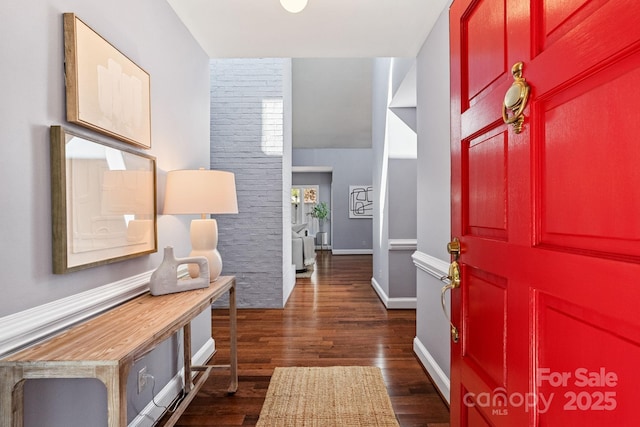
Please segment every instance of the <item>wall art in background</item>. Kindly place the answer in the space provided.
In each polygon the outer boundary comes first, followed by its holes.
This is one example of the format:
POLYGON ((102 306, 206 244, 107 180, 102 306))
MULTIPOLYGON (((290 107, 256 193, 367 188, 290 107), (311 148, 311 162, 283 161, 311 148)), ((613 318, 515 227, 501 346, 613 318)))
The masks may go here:
POLYGON ((349 185, 349 218, 373 218, 373 190, 371 185, 349 185))

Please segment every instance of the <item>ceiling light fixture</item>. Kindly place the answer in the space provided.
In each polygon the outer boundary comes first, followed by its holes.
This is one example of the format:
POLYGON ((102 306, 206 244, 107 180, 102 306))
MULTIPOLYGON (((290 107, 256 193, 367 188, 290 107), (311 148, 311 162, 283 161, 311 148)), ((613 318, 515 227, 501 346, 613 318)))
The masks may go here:
POLYGON ((286 10, 291 13, 296 13, 300 12, 307 6, 308 0, 280 0, 282 7, 286 10))

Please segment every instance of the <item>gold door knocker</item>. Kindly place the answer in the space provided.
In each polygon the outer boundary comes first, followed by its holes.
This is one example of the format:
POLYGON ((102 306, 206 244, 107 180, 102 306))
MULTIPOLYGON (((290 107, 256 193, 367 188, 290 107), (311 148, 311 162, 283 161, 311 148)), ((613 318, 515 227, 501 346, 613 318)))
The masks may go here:
POLYGON ((527 104, 530 88, 524 77, 522 77, 523 63, 519 62, 512 66, 512 74, 514 79, 513 83, 505 95, 502 110, 502 116, 505 123, 513 125, 516 134, 521 133, 524 121, 524 117, 523 112, 527 104), (511 116, 507 115, 510 111, 511 116))

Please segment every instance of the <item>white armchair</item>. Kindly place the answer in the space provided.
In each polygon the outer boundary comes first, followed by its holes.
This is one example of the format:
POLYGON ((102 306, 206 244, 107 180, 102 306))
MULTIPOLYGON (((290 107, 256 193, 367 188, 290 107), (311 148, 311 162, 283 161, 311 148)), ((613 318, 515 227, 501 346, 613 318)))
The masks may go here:
POLYGON ((307 226, 307 222, 303 224, 298 224, 292 225, 292 262, 295 266, 297 272, 305 271, 309 265, 314 264, 316 256, 315 249, 315 241, 314 237, 305 235, 305 230, 307 226))

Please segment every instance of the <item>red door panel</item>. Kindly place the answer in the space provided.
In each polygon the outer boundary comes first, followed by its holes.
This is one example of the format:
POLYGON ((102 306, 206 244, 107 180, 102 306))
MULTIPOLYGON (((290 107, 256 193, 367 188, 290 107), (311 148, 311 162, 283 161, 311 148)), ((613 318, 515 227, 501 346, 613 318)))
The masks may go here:
POLYGON ((538 365, 536 383, 538 396, 543 399, 536 412, 541 426, 575 425, 579 421, 582 426, 616 426, 633 425, 630 420, 637 420, 637 367, 628 362, 640 358, 640 328, 636 325, 622 323, 618 320, 595 311, 541 292, 537 297, 538 365))
POLYGON ((545 0, 542 5, 540 12, 542 19, 540 19, 541 24, 541 28, 538 33, 544 37, 546 47, 552 42, 562 37, 578 23, 582 22, 592 13, 598 10, 606 0, 565 0, 561 1, 555 0, 545 0))
POLYGON ((573 249, 600 256, 640 259, 640 222, 635 219, 635 213, 640 212, 640 186, 632 184, 640 182, 640 146, 636 141, 637 127, 628 123, 629 117, 624 114, 602 114, 603 111, 614 112, 619 108, 621 99, 640 97, 640 88, 628 83, 640 78, 640 63, 630 58, 624 62, 620 62, 595 75, 540 102, 536 116, 541 125, 539 166, 540 184, 540 243, 552 245, 560 249, 573 249), (638 68, 626 70, 630 62, 634 62, 638 68))
POLYGON ((468 69, 467 67, 468 91, 467 98, 470 103, 476 97, 493 82, 506 72, 505 58, 504 33, 505 29, 504 12, 504 4, 486 0, 481 0, 463 20, 466 27, 466 46, 468 69))
POLYGON ((459 329, 460 341, 451 343, 451 426, 583 426, 636 425, 640 419, 634 404, 640 373, 636 365, 640 357, 640 284, 640 117, 636 106, 640 91, 640 3, 630 0, 542 0, 455 0, 451 8, 451 112, 452 234, 461 240, 461 285, 451 293, 452 321, 459 329), (502 122, 502 99, 512 83, 511 66, 521 60, 524 64, 523 76, 532 87, 522 134, 502 122))
POLYGON ((469 234, 502 239, 507 239, 507 221, 506 217, 507 207, 507 145, 504 131, 495 134, 483 135, 472 140, 464 145, 466 157, 463 167, 467 176, 465 196, 467 196, 465 214, 466 229, 469 234))
POLYGON ((466 281, 463 313, 464 313, 463 329, 465 334, 464 339, 463 356, 468 364, 491 389, 507 386, 506 346, 507 342, 507 285, 505 279, 475 269, 467 268, 465 277, 466 281))

